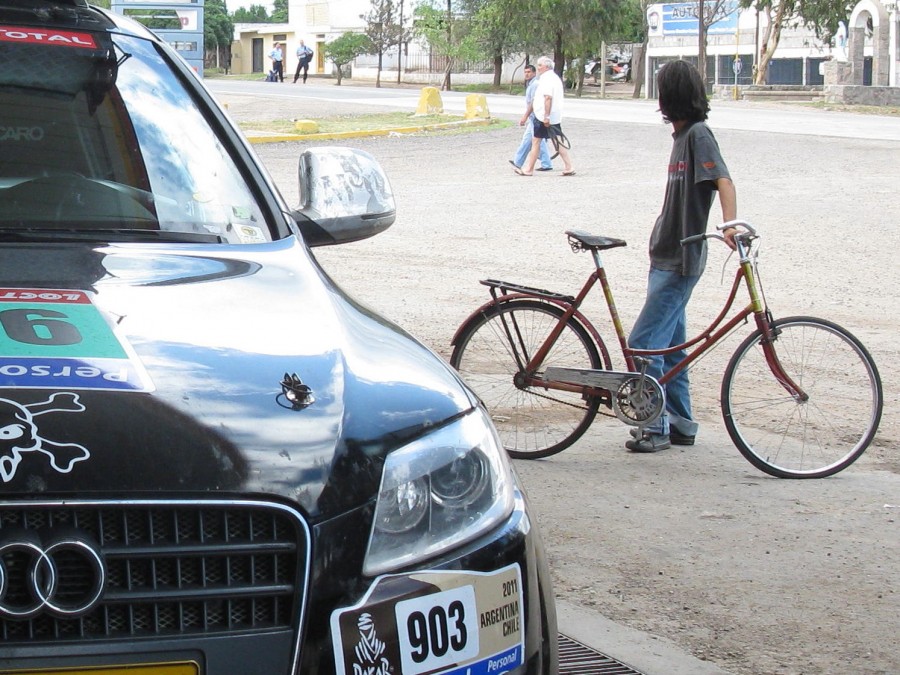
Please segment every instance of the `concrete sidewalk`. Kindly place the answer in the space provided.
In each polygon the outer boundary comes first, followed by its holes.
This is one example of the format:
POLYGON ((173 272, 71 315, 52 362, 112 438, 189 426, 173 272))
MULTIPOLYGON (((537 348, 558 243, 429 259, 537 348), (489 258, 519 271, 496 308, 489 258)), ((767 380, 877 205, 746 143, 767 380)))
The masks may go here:
POLYGON ((646 675, 730 675, 729 671, 724 670, 709 662, 703 661, 687 653, 666 639, 627 627, 610 620, 597 612, 565 601, 557 600, 559 632, 646 675))

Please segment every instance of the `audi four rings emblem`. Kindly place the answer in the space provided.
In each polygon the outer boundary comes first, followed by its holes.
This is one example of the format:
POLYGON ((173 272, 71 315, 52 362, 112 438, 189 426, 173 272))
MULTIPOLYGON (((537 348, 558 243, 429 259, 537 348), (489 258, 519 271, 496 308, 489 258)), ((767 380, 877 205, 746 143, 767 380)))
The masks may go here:
POLYGON ((17 620, 29 619, 45 612, 60 618, 71 618, 85 614, 99 603, 106 583, 106 570, 102 558, 95 545, 79 535, 42 537, 31 531, 0 535, 0 617, 17 620))

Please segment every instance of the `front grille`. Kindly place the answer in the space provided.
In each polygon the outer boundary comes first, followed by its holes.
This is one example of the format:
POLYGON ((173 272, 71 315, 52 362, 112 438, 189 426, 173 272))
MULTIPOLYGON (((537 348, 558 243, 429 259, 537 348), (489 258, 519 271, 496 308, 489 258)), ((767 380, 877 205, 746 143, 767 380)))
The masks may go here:
POLYGON ((217 635, 259 630, 296 629, 306 585, 309 543, 308 531, 298 514, 276 505, 253 502, 168 502, 76 503, 52 504, 0 503, 0 570, 7 579, 0 601, 0 639, 5 645, 50 641, 217 635), (25 564, 41 555, 15 550, 27 541, 46 552, 57 542, 75 537, 100 554, 106 576, 100 601, 72 617, 47 605, 78 608, 89 603, 91 585, 97 576, 81 551, 52 551, 57 584, 48 603, 40 601, 49 588, 46 571, 36 580, 25 564), (23 606, 36 608, 25 618, 10 615, 23 606))

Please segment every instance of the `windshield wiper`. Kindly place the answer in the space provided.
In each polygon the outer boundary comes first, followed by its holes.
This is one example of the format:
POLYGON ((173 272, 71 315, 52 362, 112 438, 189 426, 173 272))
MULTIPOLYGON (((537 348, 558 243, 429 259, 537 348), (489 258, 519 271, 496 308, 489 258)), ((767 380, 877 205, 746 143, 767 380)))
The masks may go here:
POLYGON ((98 241, 109 242, 132 241, 147 241, 181 243, 226 243, 221 236, 213 234, 171 231, 134 229, 126 228, 98 228, 94 229, 78 228, 31 228, 23 227, 8 229, 0 227, 0 241, 31 241, 35 240, 46 241, 98 241))

